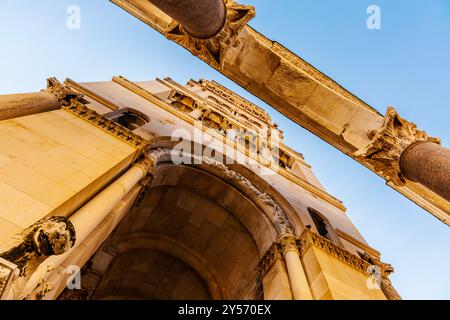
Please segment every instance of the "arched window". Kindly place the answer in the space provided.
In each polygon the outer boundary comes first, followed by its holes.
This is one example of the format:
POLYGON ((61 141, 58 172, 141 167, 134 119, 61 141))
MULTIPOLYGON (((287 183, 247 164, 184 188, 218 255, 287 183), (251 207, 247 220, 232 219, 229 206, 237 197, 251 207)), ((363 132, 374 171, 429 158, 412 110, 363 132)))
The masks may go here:
POLYGON ((144 125, 151 120, 144 114, 136 110, 129 108, 121 109, 111 113, 104 115, 111 120, 132 131, 133 131, 144 125))
POLYGON ((326 238, 331 241, 333 241, 333 239, 331 233, 331 228, 321 214, 320 214, 315 210, 311 208, 308 208, 308 210, 316 228, 318 233, 322 236, 326 238))

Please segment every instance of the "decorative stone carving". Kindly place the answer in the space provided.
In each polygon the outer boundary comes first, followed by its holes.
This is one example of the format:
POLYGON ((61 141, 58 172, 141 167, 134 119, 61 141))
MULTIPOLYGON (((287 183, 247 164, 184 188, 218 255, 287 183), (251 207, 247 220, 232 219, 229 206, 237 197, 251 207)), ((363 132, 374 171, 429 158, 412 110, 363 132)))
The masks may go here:
MULTIPOLYGON (((288 250, 295 250, 302 255, 307 251, 310 246, 314 246, 325 251, 325 252, 365 274, 368 275, 369 267, 373 264, 355 255, 318 234, 307 228, 300 237, 300 238, 290 235, 281 236, 279 241, 275 243, 271 247, 261 260, 257 268, 263 275, 267 272, 276 260, 276 259, 282 257, 288 250)), ((388 273, 389 269, 387 264, 382 264, 386 266, 386 268, 383 272, 388 273)), ((387 289, 389 279, 384 281, 387 289)), ((394 290, 391 284, 390 290, 394 290)))
POLYGON ((389 279, 390 275, 394 272, 394 267, 393 269, 392 265, 380 262, 379 265, 381 269, 381 288, 383 292, 389 300, 402 300, 401 296, 399 294, 395 289, 392 284, 391 280, 389 279))
POLYGON ((389 107, 382 126, 380 129, 369 133, 372 140, 367 146, 355 154, 357 159, 367 163, 374 167, 375 171, 398 186, 402 186, 406 184, 406 179, 401 171, 400 164, 401 157, 405 150, 414 144, 420 142, 429 142, 440 143, 440 139, 429 137, 425 132, 418 129, 416 125, 400 117, 394 108, 389 107))
POLYGON ((389 278, 392 273, 394 273, 394 268, 389 264, 381 262, 378 257, 374 257, 370 255, 366 252, 363 253, 365 254, 361 254, 361 258, 365 261, 367 261, 369 265, 378 266, 380 279, 379 279, 378 283, 381 289, 385 295, 387 299, 392 300, 402 300, 401 296, 398 293, 393 286, 389 278))
POLYGON ((291 235, 287 235, 280 238, 280 243, 282 248, 283 254, 285 254, 290 251, 293 251, 299 253, 297 239, 295 236, 291 235))
POLYGON ((203 109, 203 106, 200 105, 198 99, 191 98, 191 97, 179 91, 175 90, 174 90, 169 97, 169 98, 172 102, 172 106, 184 112, 189 113, 195 110, 199 109, 203 109))
POLYGON ((173 105, 168 103, 162 99, 155 95, 133 82, 129 80, 122 76, 113 77, 112 81, 129 90, 134 93, 169 112, 173 113, 180 118, 185 120, 191 123, 195 120, 192 116, 186 113, 173 105))
POLYGON ((71 104, 63 108, 68 111, 84 119, 114 135, 124 141, 130 144, 139 149, 144 149, 149 143, 141 137, 135 134, 131 131, 126 128, 107 118, 90 109, 83 104, 77 101, 73 100, 71 104))
POLYGON ((0 299, 1 301, 4 297, 3 296, 7 294, 9 285, 11 283, 15 280, 15 278, 19 276, 19 270, 18 270, 16 265, 0 257, 0 299))
POLYGON ((252 103, 240 97, 232 91, 213 81, 201 80, 200 83, 203 87, 216 94, 220 97, 231 103, 233 105, 241 109, 246 111, 268 124, 269 124, 271 119, 265 112, 265 111, 260 108, 252 103))
POLYGON ((248 190, 256 196, 263 203, 268 206, 273 208, 275 223, 275 225, 279 234, 294 234, 293 227, 282 208, 266 193, 263 193, 256 188, 252 183, 252 182, 240 174, 230 169, 225 165, 219 162, 209 158, 203 156, 203 162, 207 165, 216 169, 224 180, 238 187, 248 190))
POLYGON ((231 48, 239 46, 238 37, 239 33, 249 21, 255 17, 256 12, 253 6, 249 6, 241 5, 232 0, 224 0, 227 10, 227 16, 225 25, 221 31, 215 36, 209 39, 200 39, 193 36, 186 31, 181 24, 177 23, 172 28, 166 35, 167 38, 181 45, 206 62, 215 68, 220 69, 222 66, 225 54, 231 48))
POLYGON ((312 245, 323 250, 327 253, 358 270, 366 274, 370 264, 366 261, 348 251, 332 242, 326 238, 308 229, 306 229, 299 239, 299 250, 301 255, 305 253, 310 246, 312 245))
POLYGON ((265 275, 270 269, 277 260, 282 259, 283 254, 282 253, 282 248, 280 244, 278 243, 274 243, 264 256, 261 259, 256 268, 256 270, 260 272, 261 277, 264 277, 265 275))
POLYGON ((23 232, 22 236, 23 240, 20 244, 6 252, 0 254, 0 257, 16 265, 20 271, 20 276, 27 278, 37 269, 42 262, 50 256, 63 254, 69 250, 75 243, 76 235, 74 227, 70 221, 64 217, 52 217, 41 220, 23 232))
POLYGON ((71 104, 73 100, 81 100, 83 97, 83 95, 71 89, 69 86, 61 84, 57 79, 53 77, 54 78, 48 78, 47 81, 47 88, 46 90, 56 96, 57 98, 63 106, 67 106, 71 104))
MULTIPOLYGON (((265 205, 272 208, 273 212, 273 217, 270 217, 274 223, 280 235, 289 234, 294 234, 293 227, 282 208, 266 193, 263 193, 256 188, 252 183, 252 182, 240 174, 230 169, 225 165, 213 159, 206 157, 202 157, 201 163, 214 169, 218 176, 227 182, 233 185, 239 189, 243 189, 249 191, 265 205)), ((172 151, 171 149, 166 148, 162 149, 153 150, 148 153, 145 161, 151 162, 153 166, 157 165, 163 158, 171 159, 172 151)), ((152 172, 152 169, 148 171, 152 172)))

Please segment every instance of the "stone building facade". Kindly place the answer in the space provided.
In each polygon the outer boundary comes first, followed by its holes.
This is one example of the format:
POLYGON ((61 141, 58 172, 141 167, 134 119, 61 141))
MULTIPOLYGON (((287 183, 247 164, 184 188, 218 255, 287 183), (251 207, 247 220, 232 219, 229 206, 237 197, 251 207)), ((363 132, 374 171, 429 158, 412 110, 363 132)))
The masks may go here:
POLYGON ((80 83, 67 79, 63 85, 53 78, 49 79, 47 89, 37 93, 0 96, 0 299, 282 299, 286 300, 337 299, 400 299, 388 278, 394 268, 382 262, 378 251, 369 246, 347 216, 344 204, 328 193, 318 180, 303 156, 283 143, 283 134, 265 111, 214 81, 200 80, 181 85, 169 79, 141 82, 133 82, 123 77, 114 77, 110 82, 80 83), (78 273, 82 281, 77 285, 78 273))

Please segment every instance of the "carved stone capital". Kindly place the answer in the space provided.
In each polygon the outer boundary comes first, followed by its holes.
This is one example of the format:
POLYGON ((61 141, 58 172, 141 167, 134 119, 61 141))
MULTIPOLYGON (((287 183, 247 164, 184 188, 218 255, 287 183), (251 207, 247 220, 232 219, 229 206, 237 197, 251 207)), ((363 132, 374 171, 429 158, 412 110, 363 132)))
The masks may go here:
POLYGON ((400 162, 403 153, 410 147, 416 143, 423 142, 427 142, 440 143, 440 139, 429 137, 425 132, 418 129, 416 125, 400 117, 397 112, 393 107, 389 107, 381 128, 370 133, 371 141, 366 147, 358 151, 355 155, 357 159, 374 167, 375 171, 398 186, 402 186, 406 183, 406 179, 401 171, 400 162))
POLYGON ((45 90, 56 96, 56 97, 60 102, 61 105, 66 106, 70 105, 73 99, 74 100, 78 100, 82 99, 83 95, 72 90, 69 86, 61 84, 56 78, 48 78, 47 81, 47 89, 45 90))
POLYGON ((293 252, 299 253, 297 238, 293 235, 285 235, 280 238, 280 243, 284 256, 287 252, 291 251, 295 251, 293 252))
POLYGON ((232 0, 224 0, 227 10, 226 23, 220 32, 212 38, 206 39, 200 39, 193 36, 186 31, 180 23, 176 23, 172 29, 167 33, 166 37, 181 45, 212 66, 218 69, 222 67, 224 57, 226 53, 230 48, 237 47, 239 43, 237 38, 240 32, 250 20, 254 18, 256 14, 254 6, 241 5, 232 0))
POLYGON ((0 257, 16 265, 20 271, 20 277, 30 277, 43 261, 50 256, 64 254, 75 244, 76 236, 75 229, 71 222, 66 217, 50 217, 42 220, 22 232, 22 242, 8 251, 0 254, 0 257))

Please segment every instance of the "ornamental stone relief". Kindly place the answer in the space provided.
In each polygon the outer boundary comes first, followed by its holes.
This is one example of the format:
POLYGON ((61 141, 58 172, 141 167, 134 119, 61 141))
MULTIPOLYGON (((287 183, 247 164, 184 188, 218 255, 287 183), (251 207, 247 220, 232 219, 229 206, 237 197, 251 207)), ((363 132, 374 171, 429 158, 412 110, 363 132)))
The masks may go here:
POLYGON ((52 217, 41 220, 22 232, 22 241, 17 245, 4 253, 0 253, 0 257, 16 265, 20 272, 20 277, 28 278, 36 271, 40 264, 49 257, 55 255, 61 255, 67 252, 75 244, 76 238, 75 228, 67 218, 63 217, 52 217))
POLYGON ((57 79, 53 77, 54 78, 48 78, 47 81, 47 89, 45 90, 56 96, 56 98, 60 101, 61 105, 66 106, 70 105, 72 103, 72 99, 77 101, 82 99, 83 95, 74 91, 69 86, 61 84, 57 79))
POLYGON ((253 6, 241 5, 232 0, 224 0, 227 10, 226 24, 217 35, 209 39, 200 39, 193 36, 186 31, 181 24, 176 23, 166 35, 167 38, 179 44, 189 50, 195 55, 217 69, 221 68, 223 63, 224 57, 229 49, 239 45, 238 36, 240 32, 250 20, 255 17, 256 12, 253 6))
POLYGON ((307 228, 300 237, 289 236, 281 237, 279 241, 273 244, 266 254, 261 259, 257 267, 257 269, 263 277, 266 274, 277 260, 282 258, 285 253, 290 250, 294 250, 298 251, 301 257, 312 245, 324 251, 328 254, 336 258, 362 273, 372 277, 372 275, 369 271, 371 266, 377 266, 380 270, 380 288, 389 300, 401 300, 400 296, 393 286, 388 276, 394 272, 393 267, 389 264, 381 262, 378 258, 373 257, 367 253, 365 253, 359 257, 339 246, 322 236, 307 228))
POLYGON ((373 139, 366 147, 358 151, 355 155, 358 160, 365 162, 374 167, 375 171, 398 186, 402 186, 406 184, 406 179, 401 171, 400 162, 403 152, 414 144, 420 142, 429 142, 440 143, 440 139, 436 138, 430 137, 423 131, 419 130, 416 125, 400 117, 397 112, 393 107, 389 107, 383 123, 380 129, 370 132, 369 137, 373 139))
MULTIPOLYGON (((274 223, 279 235, 294 234, 294 230, 292 225, 282 208, 275 202, 271 196, 258 190, 252 183, 252 182, 240 174, 230 169, 225 165, 213 159, 206 157, 202 157, 201 163, 213 169, 220 178, 241 190, 243 190, 255 196, 261 203, 270 208, 273 216, 269 217, 274 223)), ((152 174, 157 164, 162 161, 171 161, 172 150, 167 148, 163 149, 159 149, 153 150, 146 154, 146 159, 142 162, 147 164, 149 169, 149 173, 152 174)))

